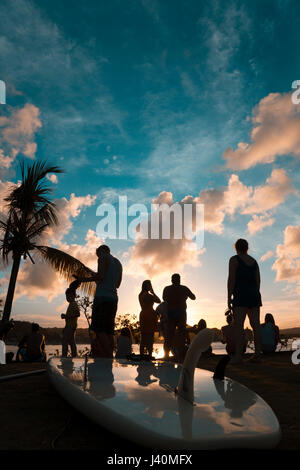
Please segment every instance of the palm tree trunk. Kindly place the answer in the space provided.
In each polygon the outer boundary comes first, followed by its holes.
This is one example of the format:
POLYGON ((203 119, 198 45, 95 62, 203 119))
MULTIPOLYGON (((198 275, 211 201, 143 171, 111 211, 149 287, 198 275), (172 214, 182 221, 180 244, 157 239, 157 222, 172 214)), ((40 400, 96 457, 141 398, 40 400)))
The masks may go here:
POLYGON ((13 257, 13 264, 11 272, 9 284, 5 303, 3 311, 2 320, 3 323, 9 320, 11 312, 16 283, 17 278, 20 264, 21 256, 19 253, 15 253, 13 257))

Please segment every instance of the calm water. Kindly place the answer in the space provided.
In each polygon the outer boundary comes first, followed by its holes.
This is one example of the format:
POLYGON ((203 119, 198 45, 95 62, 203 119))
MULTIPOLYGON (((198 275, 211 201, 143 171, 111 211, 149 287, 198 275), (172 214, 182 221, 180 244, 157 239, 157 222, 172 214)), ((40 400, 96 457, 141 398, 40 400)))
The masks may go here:
MULTIPOLYGON (((48 356, 55 355, 61 355, 61 345, 46 345, 46 351, 48 356)), ((212 343, 213 351, 216 354, 225 354, 226 352, 223 343, 212 343)), ((158 358, 163 356, 163 344, 159 343, 154 343, 154 350, 153 355, 158 358)), ((83 351, 90 348, 90 344, 78 344, 77 347, 78 352, 83 351)), ((18 348, 14 345, 6 345, 6 352, 12 352, 16 353, 18 348)), ((133 344, 133 352, 139 355, 139 344, 133 344)))
MULTIPOLYGON (((46 345, 46 349, 48 357, 54 355, 61 355, 61 345, 46 345)), ((224 345, 220 342, 212 342, 213 354, 227 354, 224 345)), ((159 343, 154 343, 154 350, 153 355, 158 358, 163 357, 163 344, 159 343)), ((78 353, 83 352, 85 353, 87 348, 90 349, 90 344, 77 344, 78 353)), ((13 345, 7 345, 6 350, 8 352, 12 352, 17 353, 17 346, 13 345)), ((133 352, 139 355, 139 344, 133 344, 133 352)), ((249 353, 253 352, 252 348, 247 348, 247 352, 249 353)), ((281 348, 281 350, 290 350, 290 344, 287 348, 281 348)))

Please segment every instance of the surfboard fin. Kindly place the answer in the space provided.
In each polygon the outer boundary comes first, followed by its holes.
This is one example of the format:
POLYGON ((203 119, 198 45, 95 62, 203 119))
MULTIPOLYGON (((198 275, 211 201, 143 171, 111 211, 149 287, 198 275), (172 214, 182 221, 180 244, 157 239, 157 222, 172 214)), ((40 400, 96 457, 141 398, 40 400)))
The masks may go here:
POLYGON ((215 370, 213 378, 215 379, 224 380, 225 372, 226 367, 229 362, 231 358, 229 355, 226 355, 221 358, 216 367, 215 370))

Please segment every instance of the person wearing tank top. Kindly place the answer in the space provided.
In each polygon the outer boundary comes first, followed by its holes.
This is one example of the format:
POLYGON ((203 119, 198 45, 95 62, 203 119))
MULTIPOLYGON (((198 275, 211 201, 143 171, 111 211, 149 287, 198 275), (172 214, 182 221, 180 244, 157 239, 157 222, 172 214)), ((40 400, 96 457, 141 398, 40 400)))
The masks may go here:
POLYGON ((245 318, 247 314, 253 331, 255 350, 254 356, 251 360, 254 362, 260 362, 261 350, 260 308, 262 304, 260 289, 260 273, 258 264, 255 259, 248 255, 248 242, 243 239, 239 239, 235 244, 237 255, 230 258, 229 264, 228 287, 228 307, 233 313, 234 321, 236 328, 237 337, 236 342, 236 352, 231 363, 238 363, 242 362, 243 346, 243 335, 245 318))
POLYGON ((122 266, 119 260, 111 255, 109 247, 105 245, 102 245, 95 250, 98 257, 98 273, 88 278, 76 278, 81 282, 96 282, 96 290, 92 310, 91 330, 96 334, 92 344, 91 352, 93 357, 106 357, 113 358, 114 336, 114 332, 115 318, 117 310, 118 298, 117 292, 122 280, 122 266))

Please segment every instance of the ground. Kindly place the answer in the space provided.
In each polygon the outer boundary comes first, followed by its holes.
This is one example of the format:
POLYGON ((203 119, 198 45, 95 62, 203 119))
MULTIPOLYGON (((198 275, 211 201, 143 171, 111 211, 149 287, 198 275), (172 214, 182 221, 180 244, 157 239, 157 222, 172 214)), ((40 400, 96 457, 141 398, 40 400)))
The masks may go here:
MULTIPOLYGON (((96 425, 74 410, 61 398, 49 382, 47 374, 43 374, 0 382, 1 421, 0 436, 0 450, 9 450, 16 449, 20 450, 39 449, 89 450, 94 449, 114 452, 117 450, 121 453, 126 450, 127 455, 135 455, 141 448, 135 444, 124 440, 96 425)), ((240 382, 253 390, 266 400, 276 413, 282 429, 283 436, 278 449, 300 449, 300 366, 292 365, 290 352, 273 354, 264 358, 261 364, 246 363, 242 365, 228 365, 226 375, 240 382)), ((21 364, 13 363, 0 367, 0 377, 6 375, 42 368, 47 366, 39 364, 21 364)), ((220 356, 201 360, 201 367, 210 370, 214 370, 220 356)))

